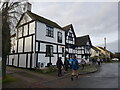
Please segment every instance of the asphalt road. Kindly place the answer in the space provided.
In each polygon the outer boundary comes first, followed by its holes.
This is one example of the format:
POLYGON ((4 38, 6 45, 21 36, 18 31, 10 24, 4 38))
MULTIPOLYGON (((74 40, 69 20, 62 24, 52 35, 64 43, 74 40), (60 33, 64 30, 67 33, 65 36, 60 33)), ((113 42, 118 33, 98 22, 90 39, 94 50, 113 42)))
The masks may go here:
POLYGON ((105 64, 102 64, 99 71, 95 73, 93 73, 86 75, 80 75, 78 80, 74 79, 75 80, 71 81, 70 77, 63 78, 61 79, 57 79, 55 82, 55 79, 52 83, 52 81, 44 83, 44 85, 49 86, 47 87, 58 88, 118 88, 118 63, 109 63, 105 64))

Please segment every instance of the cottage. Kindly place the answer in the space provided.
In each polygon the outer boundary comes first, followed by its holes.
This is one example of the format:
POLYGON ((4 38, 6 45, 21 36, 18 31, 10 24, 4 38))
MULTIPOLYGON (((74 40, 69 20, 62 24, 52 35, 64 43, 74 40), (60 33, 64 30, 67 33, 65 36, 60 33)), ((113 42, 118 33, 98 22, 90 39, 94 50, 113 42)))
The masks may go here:
POLYGON ((106 49, 102 47, 98 46, 96 48, 100 50, 103 57, 107 58, 111 58, 111 55, 112 53, 106 49))

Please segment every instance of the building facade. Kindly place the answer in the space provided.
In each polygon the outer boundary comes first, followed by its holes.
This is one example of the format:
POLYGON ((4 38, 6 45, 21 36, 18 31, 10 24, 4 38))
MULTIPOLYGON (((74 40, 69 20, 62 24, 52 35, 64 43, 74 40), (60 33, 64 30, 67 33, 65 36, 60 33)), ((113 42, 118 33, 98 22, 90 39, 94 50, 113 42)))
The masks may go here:
POLYGON ((91 54, 92 43, 91 42, 89 35, 84 35, 86 36, 78 37, 76 39, 76 47, 78 60, 82 60, 80 59, 83 58, 87 61, 85 62, 89 62, 89 58, 91 54))
POLYGON ((11 38, 11 45, 12 45, 10 54, 8 55, 7 64, 8 65, 16 66, 17 67, 30 68, 40 67, 38 68, 43 68, 47 66, 53 65, 57 65, 56 64, 58 57, 61 57, 63 62, 64 62, 65 59, 68 58, 76 56, 80 60, 81 58, 85 58, 88 63, 91 52, 90 51, 91 46, 92 46, 89 35, 81 37, 76 37, 76 35, 74 31, 73 25, 71 24, 64 27, 59 26, 57 23, 40 16, 36 14, 31 12, 30 8, 31 8, 30 4, 27 6, 30 7, 21 17, 16 27, 16 32, 11 38))
POLYGON ((94 46, 92 46, 91 51, 91 56, 89 57, 101 56, 102 52, 101 54, 101 51, 94 46))
MULTIPOLYGON (((34 68, 38 66, 42 66, 42 67, 51 65, 55 65, 58 57, 62 57, 62 61, 64 61, 65 53, 65 31, 56 23, 44 18, 33 13, 29 11, 27 11, 27 12, 23 14, 16 28, 17 28, 16 38, 14 44, 15 42, 14 48, 14 52, 9 53, 11 54, 8 57, 7 63, 8 65, 12 65, 18 67, 30 68, 34 68)), ((13 51, 13 47, 12 46, 12 51, 13 51)), ((13 42, 13 38, 11 38, 12 40, 13 42)))
POLYGON ((70 59, 70 58, 75 56, 77 53, 76 51, 78 50, 75 49, 76 45, 76 37, 73 26, 71 23, 70 25, 68 25, 64 27, 63 28, 64 32, 65 30, 65 49, 66 47, 65 52, 65 56, 70 59))

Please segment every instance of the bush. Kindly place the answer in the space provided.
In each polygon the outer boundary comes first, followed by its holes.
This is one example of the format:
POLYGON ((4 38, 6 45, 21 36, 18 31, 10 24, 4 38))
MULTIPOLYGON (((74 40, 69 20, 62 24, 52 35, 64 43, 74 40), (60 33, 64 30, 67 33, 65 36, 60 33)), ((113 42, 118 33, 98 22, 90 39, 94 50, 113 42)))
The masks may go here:
POLYGON ((51 73, 56 71, 56 69, 57 71, 56 66, 49 66, 51 67, 47 67, 43 69, 36 68, 35 71, 37 71, 41 73, 45 73, 43 74, 47 73, 51 73))

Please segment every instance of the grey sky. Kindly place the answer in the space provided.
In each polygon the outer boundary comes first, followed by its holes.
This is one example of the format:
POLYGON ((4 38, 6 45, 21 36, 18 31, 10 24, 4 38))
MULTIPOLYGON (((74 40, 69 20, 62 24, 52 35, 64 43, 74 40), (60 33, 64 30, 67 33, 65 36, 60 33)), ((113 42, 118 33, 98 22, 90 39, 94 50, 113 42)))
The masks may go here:
POLYGON ((103 45, 104 41, 104 37, 108 38, 107 39, 107 49, 113 52, 115 52, 119 49, 117 48, 118 46, 118 3, 116 2, 36 2, 32 3, 32 11, 44 17, 56 22, 57 23, 62 27, 69 24, 73 24, 75 31, 75 32, 77 36, 90 35, 91 39, 93 45, 98 46, 105 46, 103 45))

